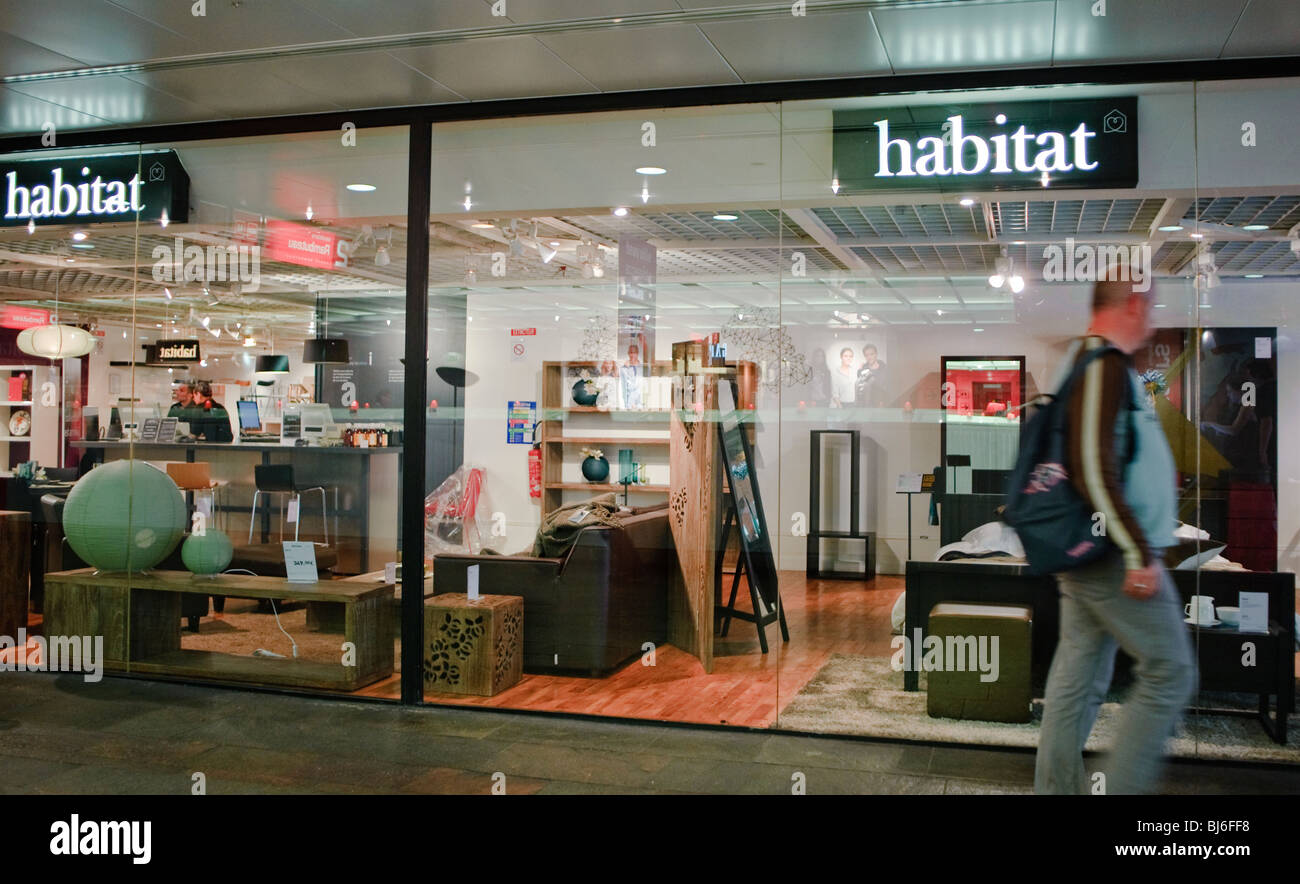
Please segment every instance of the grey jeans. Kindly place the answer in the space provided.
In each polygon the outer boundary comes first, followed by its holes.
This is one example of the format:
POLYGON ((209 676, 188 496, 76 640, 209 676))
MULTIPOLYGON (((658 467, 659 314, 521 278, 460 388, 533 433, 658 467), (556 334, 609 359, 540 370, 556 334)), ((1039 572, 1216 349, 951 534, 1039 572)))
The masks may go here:
POLYGON ((1091 790, 1081 755, 1111 681, 1117 646, 1137 661, 1136 676, 1110 755, 1103 762, 1104 794, 1137 794, 1151 791, 1159 774, 1164 745, 1196 690, 1196 671, 1189 631, 1183 620, 1183 605, 1169 575, 1161 568, 1158 594, 1146 600, 1131 599, 1122 592, 1125 573, 1122 556, 1116 553, 1089 566, 1060 575, 1060 638, 1049 672, 1036 763, 1035 792, 1041 794, 1088 794, 1091 790))

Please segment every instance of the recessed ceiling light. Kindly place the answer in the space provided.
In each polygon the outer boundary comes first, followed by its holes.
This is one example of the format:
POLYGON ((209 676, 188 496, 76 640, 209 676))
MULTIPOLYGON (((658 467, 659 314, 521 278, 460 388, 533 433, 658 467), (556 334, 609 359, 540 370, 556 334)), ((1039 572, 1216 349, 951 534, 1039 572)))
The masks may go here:
POLYGON ((71 248, 86 250, 90 250, 95 248, 95 244, 85 243, 72 243, 71 248))
POLYGON ((977 333, 985 331, 983 330, 985 329, 978 327, 972 329, 973 332, 977 332, 977 333))
POLYGON ((1013 245, 1018 245, 1016 246, 1025 245, 1027 241, 1021 240, 1016 240, 1018 241, 1013 241, 1013 245))
POLYGON ((1204 238, 1204 233, 1194 232, 1188 235, 1193 239, 1199 240, 1204 238))
POLYGON ((72 234, 72 238, 74 241, 81 242, 87 239, 88 235, 85 231, 78 230, 72 234))
POLYGON ((363 183, 354 183, 346 185, 347 190, 355 192, 372 192, 376 190, 376 186, 363 183))
POLYGON ((630 211, 625 207, 620 206, 612 209, 612 213, 618 217, 623 217, 627 215, 630 211))
POLYGON ((1247 231, 1263 231, 1269 229, 1269 225, 1265 224, 1246 224, 1240 229, 1247 231))
POLYGON ((660 175, 665 174, 667 170, 661 167, 653 166, 644 166, 636 169, 636 173, 644 175, 660 175))
POLYGON ((1164 308, 1168 305, 1162 303, 1158 303, 1153 305, 1154 308, 1164 308))
POLYGON ((480 229, 494 229, 495 225, 491 223, 485 222, 475 222, 471 224, 471 228, 480 229))
POLYGON ((713 215, 713 220, 718 221, 733 221, 738 220, 738 215, 730 213, 720 212, 713 215))
POLYGON ((1158 230, 1162 232, 1175 232, 1183 229, 1182 225, 1175 224, 1170 225, 1166 225, 1158 227, 1158 230))
POLYGON ((1256 279, 1263 278, 1265 274, 1255 273, 1249 273, 1245 274, 1245 278, 1252 279, 1256 279))
POLYGON ((960 199, 959 204, 964 207, 969 207, 975 205, 975 199, 970 197, 964 197, 960 199))

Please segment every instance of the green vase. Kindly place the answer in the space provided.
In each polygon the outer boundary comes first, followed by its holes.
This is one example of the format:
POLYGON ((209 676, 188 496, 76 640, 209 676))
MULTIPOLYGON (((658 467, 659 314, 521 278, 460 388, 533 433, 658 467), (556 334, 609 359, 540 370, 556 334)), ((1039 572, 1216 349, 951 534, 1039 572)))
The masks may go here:
POLYGON ((608 479, 610 467, 608 460, 603 457, 599 458, 588 456, 581 465, 581 470, 584 477, 588 481, 595 484, 604 483, 608 479))

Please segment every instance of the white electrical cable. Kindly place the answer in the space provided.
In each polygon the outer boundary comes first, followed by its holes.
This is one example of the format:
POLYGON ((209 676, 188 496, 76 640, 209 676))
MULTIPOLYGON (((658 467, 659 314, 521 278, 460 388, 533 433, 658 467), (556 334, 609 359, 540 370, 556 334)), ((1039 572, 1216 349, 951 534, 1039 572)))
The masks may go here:
MULTIPOLYGON (((290 640, 292 647, 292 656, 296 659, 299 655, 299 650, 296 642, 292 636, 286 631, 281 623, 274 599, 267 599, 270 603, 276 620, 277 626, 286 637, 290 640)), ((241 573, 253 576, 260 576, 250 570, 244 569, 231 569, 222 573, 229 574, 241 573)), ((271 652, 267 652, 261 656, 271 655, 271 652)))

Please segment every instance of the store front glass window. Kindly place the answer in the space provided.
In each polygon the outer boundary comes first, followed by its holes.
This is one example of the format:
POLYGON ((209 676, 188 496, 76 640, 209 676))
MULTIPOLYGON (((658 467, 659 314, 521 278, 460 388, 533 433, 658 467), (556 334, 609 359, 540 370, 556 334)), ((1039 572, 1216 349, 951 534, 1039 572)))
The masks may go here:
POLYGON ((38 515, 40 594, 34 601, 46 636, 102 636, 104 668, 159 676, 397 697, 397 611, 392 567, 397 558, 402 439, 406 130, 401 128, 156 145, 6 159, 15 218, 6 217, 7 272, 14 347, 28 364, 4 367, 20 395, 7 410, 30 414, 30 441, 8 442, 9 463, 38 515))
POLYGON ((432 596, 426 601, 425 696, 427 701, 766 727, 776 720, 781 660, 785 653, 774 540, 781 493, 776 448, 760 439, 779 430, 775 397, 783 373, 778 260, 789 222, 779 213, 780 118, 775 105, 435 125, 431 242, 430 390, 437 403, 430 469, 426 555, 432 562, 432 596), (756 597, 745 580, 733 581, 737 566, 753 569, 756 597))

